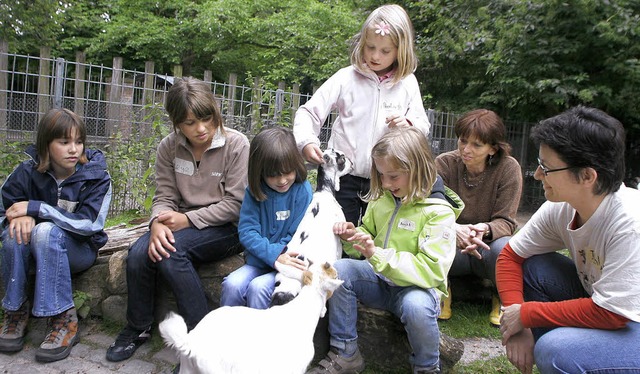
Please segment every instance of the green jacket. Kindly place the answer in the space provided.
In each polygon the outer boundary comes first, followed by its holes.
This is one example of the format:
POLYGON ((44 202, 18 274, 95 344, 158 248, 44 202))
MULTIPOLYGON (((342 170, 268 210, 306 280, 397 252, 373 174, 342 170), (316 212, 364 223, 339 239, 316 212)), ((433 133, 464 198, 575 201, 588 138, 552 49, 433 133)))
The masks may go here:
MULTIPOLYGON (((435 288, 447 296, 447 275, 455 257, 456 249, 456 241, 455 222, 464 207, 464 203, 455 192, 441 185, 442 196, 446 195, 447 199, 432 196, 415 204, 404 205, 387 191, 383 197, 369 203, 361 225, 356 229, 369 234, 374 238, 376 249, 373 256, 368 259, 375 272, 392 284, 399 286, 417 286, 424 289, 435 288)), ((343 241, 343 249, 352 257, 361 257, 360 253, 354 249, 352 243, 343 241)))

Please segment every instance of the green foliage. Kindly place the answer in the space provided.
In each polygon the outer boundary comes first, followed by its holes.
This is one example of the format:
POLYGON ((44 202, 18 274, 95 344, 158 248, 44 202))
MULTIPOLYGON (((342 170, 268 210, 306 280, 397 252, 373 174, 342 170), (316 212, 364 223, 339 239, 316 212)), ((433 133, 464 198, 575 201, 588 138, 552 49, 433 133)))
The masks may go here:
POLYGON ((89 304, 93 297, 89 294, 78 290, 73 290, 73 299, 75 308, 77 313, 79 317, 83 318, 87 317, 90 311, 90 306, 89 304))
POLYGON ((150 210, 153 196, 155 192, 154 174, 156 154, 155 150, 158 144, 171 130, 167 124, 167 116, 162 107, 156 104, 145 107, 149 113, 145 118, 145 122, 152 122, 149 130, 139 129, 136 138, 129 134, 125 135, 119 131, 110 141, 106 148, 109 171, 112 179, 113 191, 113 197, 112 204, 118 203, 118 198, 122 199, 126 196, 133 199, 139 207, 146 211, 150 210))
POLYGON ((30 158, 24 151, 28 145, 27 143, 19 142, 1 142, 0 147, 0 186, 18 165, 21 162, 30 158))
POLYGON ((283 81, 303 84, 304 79, 314 82, 322 81, 338 69, 348 64, 348 47, 347 42, 358 30, 364 18, 363 13, 348 2, 307 0, 292 1, 270 0, 251 1, 239 0, 210 0, 205 2, 199 15, 199 21, 206 29, 214 31, 214 39, 204 47, 212 55, 217 66, 224 71, 235 72, 248 72, 272 82, 283 81))
POLYGON ((47 0, 31 0, 27 1, 4 1, 0 2, 0 39, 5 39, 16 49, 23 53, 37 53, 41 46, 45 46, 54 47, 62 31, 62 27, 60 23, 61 16, 60 15, 58 2, 47 0))
POLYGON ((441 331, 450 336, 455 338, 474 337, 492 338, 497 339, 501 337, 499 330, 488 322, 488 316, 491 309, 491 303, 489 299, 487 302, 476 302, 472 303, 463 301, 457 302, 454 297, 452 304, 452 318, 446 321, 440 321, 439 324, 441 331))
POLYGON ((120 225, 131 226, 137 223, 143 222, 148 220, 148 216, 144 215, 137 209, 132 209, 115 215, 107 218, 105 225, 105 227, 111 227, 120 225))
POLYGON ((629 127, 640 128, 640 96, 629 94, 640 85, 640 64, 637 57, 640 51, 640 19, 638 3, 630 0, 616 2, 583 0, 568 3, 560 0, 515 1, 463 0, 447 1, 413 1, 414 21, 418 33, 419 53, 422 63, 418 74, 426 84, 426 91, 433 99, 430 106, 436 109, 455 109, 460 111, 477 107, 488 107, 507 117, 528 121, 535 121, 554 114, 574 105, 583 104, 598 107, 615 116, 629 127))

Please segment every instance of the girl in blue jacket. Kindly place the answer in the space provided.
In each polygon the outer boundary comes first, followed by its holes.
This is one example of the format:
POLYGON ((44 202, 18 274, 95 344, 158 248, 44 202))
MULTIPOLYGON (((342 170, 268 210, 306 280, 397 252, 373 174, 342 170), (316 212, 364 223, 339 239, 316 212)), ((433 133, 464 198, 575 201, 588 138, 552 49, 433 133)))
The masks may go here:
POLYGON ((4 310, 4 322, 0 335, 0 352, 16 352, 23 348, 23 339, 29 315, 29 302, 27 294, 27 281, 30 265, 35 266, 35 281, 32 314, 37 317, 49 317, 49 330, 35 355, 36 361, 49 362, 65 359, 79 339, 77 317, 72 295, 71 274, 87 270, 96 260, 98 251, 107 241, 107 234, 103 231, 112 194, 111 183, 104 155, 98 150, 85 150, 86 130, 83 121, 74 113, 66 109, 52 109, 40 121, 35 145, 26 149, 30 159, 19 164, 1 187, 0 223, 2 247, 0 251, 1 270, 6 292, 2 302, 4 310))
POLYGON ((240 240, 245 249, 246 264, 227 276, 222 283, 221 306, 246 306, 258 309, 265 309, 269 307, 275 284, 275 261, 305 270, 304 263, 293 254, 284 252, 285 247, 291 239, 301 221, 312 198, 311 185, 306 181, 307 173, 303 160, 297 149, 294 137, 290 130, 280 127, 274 127, 262 131, 251 141, 248 168, 248 187, 241 207, 238 231, 240 240))

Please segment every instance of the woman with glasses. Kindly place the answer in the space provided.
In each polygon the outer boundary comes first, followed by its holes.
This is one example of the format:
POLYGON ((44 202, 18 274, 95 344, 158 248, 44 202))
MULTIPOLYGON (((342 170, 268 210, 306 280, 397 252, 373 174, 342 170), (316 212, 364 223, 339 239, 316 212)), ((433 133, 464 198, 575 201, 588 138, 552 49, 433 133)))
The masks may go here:
POLYGON ((540 164, 533 178, 542 182, 546 201, 521 230, 511 238, 499 256, 496 267, 499 292, 505 307, 500 328, 508 359, 523 373, 531 373, 534 363, 540 373, 640 373, 640 192, 622 184, 625 173, 625 130, 619 121, 598 109, 579 106, 539 123, 532 131, 531 138, 538 147, 540 164))
MULTIPOLYGON (((517 228, 516 217, 522 189, 522 175, 520 165, 510 154, 511 147, 506 141, 506 129, 501 119, 495 112, 484 109, 477 109, 464 114, 455 124, 455 132, 458 139, 458 149, 439 155, 436 160, 438 171, 447 186, 457 193, 465 203, 465 208, 457 220, 457 253, 448 277, 461 277, 481 281, 485 279, 492 281, 494 293, 489 321, 496 326, 500 325, 500 304, 495 287, 495 263, 500 252, 517 228)), ((448 297, 443 299, 440 319, 445 320, 451 318, 451 289, 448 297)))

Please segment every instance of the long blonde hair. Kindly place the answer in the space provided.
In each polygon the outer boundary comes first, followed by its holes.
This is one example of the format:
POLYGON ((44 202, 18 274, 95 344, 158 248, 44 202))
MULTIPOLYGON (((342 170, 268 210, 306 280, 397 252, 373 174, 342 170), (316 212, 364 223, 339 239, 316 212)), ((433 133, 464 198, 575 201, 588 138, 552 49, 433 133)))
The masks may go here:
POLYGON ((372 161, 370 191, 364 198, 368 202, 382 197, 384 193, 380 176, 375 165, 375 160, 384 160, 397 171, 409 173, 409 192, 402 200, 403 204, 414 203, 430 196, 432 187, 436 180, 437 172, 435 162, 426 138, 423 133, 413 127, 391 128, 374 146, 371 152, 372 161))
POLYGON ((390 30, 389 36, 394 44, 398 49, 396 64, 397 69, 392 79, 393 84, 398 82, 415 71, 418 63, 414 47, 414 31, 411 20, 405 10, 401 6, 394 4, 384 5, 374 10, 366 19, 359 33, 354 36, 352 40, 351 51, 351 63, 356 66, 360 71, 368 71, 364 59, 364 49, 366 45, 366 40, 368 32, 374 32, 377 25, 384 23, 388 25, 390 30))

